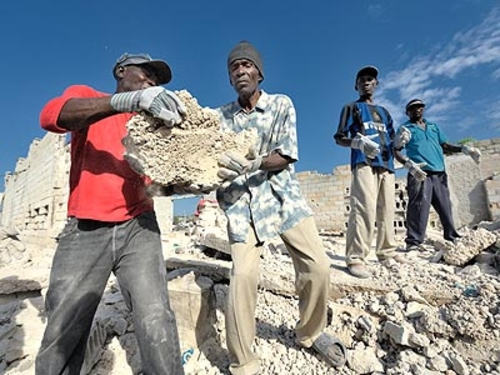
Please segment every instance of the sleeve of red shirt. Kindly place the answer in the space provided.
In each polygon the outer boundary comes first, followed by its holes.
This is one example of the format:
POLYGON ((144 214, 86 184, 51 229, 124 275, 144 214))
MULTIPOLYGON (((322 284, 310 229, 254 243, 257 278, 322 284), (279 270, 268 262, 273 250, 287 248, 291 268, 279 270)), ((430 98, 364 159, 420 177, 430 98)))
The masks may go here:
POLYGON ((105 96, 106 94, 101 93, 88 86, 82 85, 73 85, 66 89, 61 96, 51 99, 43 108, 40 114, 40 124, 42 128, 48 131, 56 133, 65 133, 69 130, 59 127, 57 124, 60 113, 62 109, 68 100, 74 98, 92 98, 105 96))

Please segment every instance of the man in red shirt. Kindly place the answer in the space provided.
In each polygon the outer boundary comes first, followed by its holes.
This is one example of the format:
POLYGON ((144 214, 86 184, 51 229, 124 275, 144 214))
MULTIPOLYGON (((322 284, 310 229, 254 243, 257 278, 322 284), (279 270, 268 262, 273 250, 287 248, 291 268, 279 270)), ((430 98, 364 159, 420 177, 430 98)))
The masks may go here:
POLYGON ((136 111, 145 111, 159 119, 168 128, 183 120, 184 108, 175 94, 160 86, 171 81, 171 69, 165 61, 152 59, 149 55, 134 55, 124 54, 114 65, 113 74, 117 82, 115 94, 111 95, 99 92, 88 86, 69 86, 61 96, 49 101, 41 111, 40 120, 42 128, 55 133, 71 132, 71 152, 70 189, 67 224, 58 237, 58 244, 54 257, 46 300, 47 325, 36 361, 36 375, 79 375, 84 359, 85 350, 94 316, 111 272, 116 275, 123 296, 131 312, 145 375, 176 375, 183 374, 175 316, 169 305, 165 269, 159 230, 151 198, 146 193, 146 179, 134 171, 124 157, 125 148, 121 142, 126 135, 125 124, 136 111))

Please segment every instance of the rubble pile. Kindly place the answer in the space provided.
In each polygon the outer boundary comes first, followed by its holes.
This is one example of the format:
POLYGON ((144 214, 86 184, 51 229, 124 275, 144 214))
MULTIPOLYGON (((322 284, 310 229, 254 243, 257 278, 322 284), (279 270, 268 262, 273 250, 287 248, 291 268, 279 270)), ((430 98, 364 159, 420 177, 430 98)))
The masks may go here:
POLYGON ((202 108, 194 97, 186 90, 175 92, 185 105, 187 110, 184 121, 172 129, 167 129, 161 122, 144 113, 133 116, 127 124, 128 135, 124 141, 127 151, 125 157, 136 171, 147 176, 160 185, 167 186, 179 184, 184 185, 216 186, 222 182, 217 174, 219 168, 218 159, 222 153, 231 150, 244 156, 248 153, 249 148, 256 143, 257 138, 256 129, 247 130, 237 133, 224 132, 220 131, 220 123, 217 112, 208 108, 202 108))
POLYGON ((17 262, 24 262, 29 259, 29 255, 24 244, 20 240, 18 237, 19 233, 15 228, 10 228, 0 227, 0 267, 17 262))
POLYGON ((481 228, 474 230, 465 228, 461 231, 463 232, 462 237, 453 242, 442 240, 434 240, 434 247, 438 250, 443 252, 444 261, 449 264, 457 266, 462 266, 471 260, 483 250, 496 243, 497 240, 500 239, 500 230, 493 231, 491 232, 485 229, 481 228))
MULTIPOLYGON (((367 282, 347 275, 343 258, 345 243, 343 237, 322 236, 323 243, 332 262, 332 297, 329 303, 329 320, 326 331, 342 340, 347 347, 347 364, 341 369, 332 369, 311 349, 302 348, 296 341, 294 328, 299 318, 298 301, 294 293, 294 272, 292 260, 278 241, 271 241, 262 253, 258 303, 256 313, 256 337, 254 348, 261 358, 262 374, 269 375, 337 374, 346 375, 370 374, 457 375, 500 374, 500 286, 499 271, 493 267, 485 268, 480 259, 493 260, 497 250, 490 238, 498 239, 497 230, 485 232, 481 230, 463 230, 464 240, 446 244, 446 251, 462 254, 479 254, 462 266, 449 264, 429 240, 425 244, 426 250, 403 253, 409 262, 404 264, 372 261, 367 265, 373 275, 367 282), (473 249, 466 249, 468 242, 473 249)), ((169 278, 177 285, 171 292, 171 304, 179 315, 181 346, 185 362, 184 368, 187 375, 229 375, 228 368, 230 360, 226 345, 224 313, 231 262, 204 251, 206 245, 200 245, 200 240, 210 234, 222 241, 224 221, 215 202, 206 200, 200 210, 194 233, 174 232, 171 243, 164 248, 167 267, 173 258, 179 259, 177 271, 169 266, 169 278)), ((135 375, 141 373, 141 362, 131 320, 116 282, 111 280, 99 307, 89 343, 83 375, 135 375)), ((27 375, 33 373, 34 360, 45 322, 42 297, 32 297, 0 304, 0 371, 8 375, 27 375)), ((18 280, 9 287, 10 294, 14 285, 29 287, 18 280)), ((42 287, 46 287, 47 281, 41 279, 42 287)))

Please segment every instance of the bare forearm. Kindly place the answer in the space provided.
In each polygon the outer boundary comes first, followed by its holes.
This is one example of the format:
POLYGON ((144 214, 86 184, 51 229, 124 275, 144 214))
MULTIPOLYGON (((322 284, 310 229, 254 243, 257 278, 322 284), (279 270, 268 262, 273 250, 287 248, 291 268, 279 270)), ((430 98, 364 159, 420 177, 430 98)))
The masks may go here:
POLYGON ((462 151, 462 146, 449 143, 444 143, 442 146, 442 147, 445 152, 454 153, 458 153, 462 151))
POLYGON ((341 146, 346 147, 351 147, 352 140, 351 138, 343 137, 341 138, 335 138, 336 143, 341 146))
POLYGON ((262 163, 260 167, 261 170, 270 171, 277 171, 285 169, 287 165, 294 162, 294 160, 288 157, 283 156, 277 152, 272 152, 268 157, 263 158, 262 163))
POLYGON ((98 121, 110 116, 119 113, 110 106, 110 97, 103 97, 101 98, 74 98, 67 101, 64 105, 59 115, 57 125, 62 128, 72 131, 80 130, 89 126, 98 121))
POLYGON ((408 160, 409 158, 405 155, 399 150, 394 150, 394 155, 397 161, 398 161, 402 164, 405 164, 408 160))

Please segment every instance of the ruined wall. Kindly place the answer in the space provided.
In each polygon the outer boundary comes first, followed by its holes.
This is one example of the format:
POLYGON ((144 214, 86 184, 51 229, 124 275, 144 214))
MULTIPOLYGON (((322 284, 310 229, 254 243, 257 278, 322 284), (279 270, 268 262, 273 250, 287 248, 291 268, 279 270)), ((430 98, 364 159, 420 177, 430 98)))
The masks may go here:
MULTIPOLYGON (((350 208, 350 195, 351 173, 349 165, 343 165, 335 168, 332 174, 321 174, 314 171, 300 172, 296 174, 300 184, 301 190, 306 200, 315 213, 315 217, 316 223, 320 231, 340 233, 346 230, 350 208)), ((405 230, 404 223, 404 217, 407 201, 405 177, 400 177, 396 179, 395 188, 395 194, 396 212, 394 225, 397 232, 405 230)))
POLYGON ((5 189, 1 221, 2 227, 14 224, 21 233, 24 241, 27 245, 34 244, 42 247, 50 246, 55 236, 63 226, 66 213, 66 198, 68 194, 67 182, 69 166, 69 151, 64 135, 49 133, 42 139, 36 139, 31 143, 27 157, 18 159, 14 172, 6 174, 5 183, 5 189))
MULTIPOLYGON (((5 180, 5 191, 3 195, 2 210, 0 221, 1 225, 7 227, 14 224, 19 231, 24 244, 42 248, 51 248, 55 246, 55 238, 64 226, 67 212, 67 201, 69 193, 70 148, 65 136, 52 133, 48 133, 41 139, 35 139, 30 146, 28 154, 25 158, 19 158, 13 173, 7 173, 5 180)), ((172 208, 172 201, 168 198, 155 198, 155 208, 162 233, 170 233, 173 215, 172 208)))
POLYGON ((454 218, 457 227, 470 224, 474 224, 484 220, 491 220, 498 216, 500 211, 500 182, 496 176, 500 171, 500 137, 487 140, 474 142, 473 146, 479 149, 482 154, 480 165, 475 164, 470 157, 462 154, 457 154, 446 157, 446 161, 454 218))
MULTIPOLYGON (((0 223, 4 226, 15 224, 20 231, 25 243, 46 247, 53 246, 55 238, 64 225, 68 192, 68 181, 70 163, 69 148, 63 135, 48 133, 43 139, 36 139, 32 142, 27 157, 19 159, 14 172, 6 175, 3 199, 3 210, 0 223)), ((479 148, 483 154, 481 164, 477 165, 467 156, 460 154, 446 157, 446 161, 455 221, 458 227, 500 217, 500 138, 475 142, 474 146, 479 148)), ((315 213, 315 218, 319 229, 324 232, 342 233, 346 229, 350 207, 349 202, 351 173, 348 164, 335 167, 332 174, 321 174, 314 171, 298 172, 297 176, 304 196, 315 213)), ((407 201, 405 173, 397 173, 395 198, 396 212, 395 227, 398 232, 405 231, 405 212, 407 201)), ((155 206, 161 230, 165 234, 171 231, 173 215, 173 205, 170 198, 155 198, 155 206)), ((435 227, 440 225, 435 213, 431 212, 430 225, 435 227)))
MULTIPOLYGON (((446 161, 454 219, 457 227, 478 223, 485 220, 491 220, 500 216, 500 138, 474 142, 473 146, 479 148, 483 154, 480 165, 475 164, 470 157, 462 154, 457 154, 446 157, 446 161)), ((321 174, 314 171, 298 172, 297 176, 304 196, 315 213, 315 218, 319 229, 323 231, 340 232, 346 230, 349 212, 349 193, 351 174, 349 165, 342 165, 335 168, 332 174, 321 174)), ((405 212, 407 203, 406 180, 406 172, 401 172, 402 176, 396 178, 395 190, 396 188, 395 201, 396 206, 395 225, 396 231, 405 231, 405 212)), ((432 208, 429 223, 430 227, 440 227, 440 222, 435 212, 432 208)))

